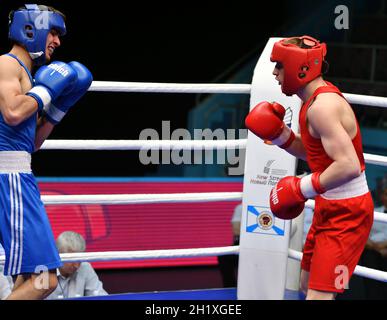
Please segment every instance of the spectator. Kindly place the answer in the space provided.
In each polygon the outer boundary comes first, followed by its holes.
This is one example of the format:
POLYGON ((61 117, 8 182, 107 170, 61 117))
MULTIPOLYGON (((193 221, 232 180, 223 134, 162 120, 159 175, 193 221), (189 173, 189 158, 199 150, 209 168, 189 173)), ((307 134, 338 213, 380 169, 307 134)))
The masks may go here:
MULTIPOLYGON (((222 277, 223 287, 236 287, 237 283, 237 278, 238 256, 236 255, 223 255, 218 257, 219 269, 222 277)), ((233 235, 233 245, 239 245, 240 230, 242 210, 242 202, 235 207, 233 215, 231 220, 233 235)))
MULTIPOLYGON (((73 263, 64 263, 62 267, 57 270, 58 280, 58 285, 56 289, 47 299, 62 299, 86 296, 99 296, 109 294, 103 289, 103 285, 90 263, 86 262, 77 262, 73 263)), ((56 245, 58 249, 59 253, 64 253, 85 252, 86 248, 86 242, 80 234, 72 231, 66 231, 59 235, 56 241, 56 245)))
MULTIPOLYGON (((375 220, 371 231, 369 240, 367 244, 367 248, 378 251, 386 260, 387 256, 387 228, 385 223, 377 222, 375 220)), ((387 181, 385 181, 381 193, 380 198, 382 205, 379 207, 375 207, 375 211, 383 213, 387 213, 387 181)))

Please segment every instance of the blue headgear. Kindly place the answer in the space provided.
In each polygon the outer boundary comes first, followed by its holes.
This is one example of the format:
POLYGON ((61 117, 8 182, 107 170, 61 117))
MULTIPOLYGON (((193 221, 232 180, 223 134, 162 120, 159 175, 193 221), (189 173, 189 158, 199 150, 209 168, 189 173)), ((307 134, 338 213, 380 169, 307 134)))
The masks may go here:
POLYGON ((47 36, 52 29, 56 29, 60 35, 64 35, 66 32, 66 28, 64 18, 59 13, 46 10, 41 10, 37 4, 26 4, 24 9, 20 9, 12 13, 9 23, 9 39, 10 39, 24 46, 36 65, 42 65, 46 62, 45 55, 47 36))

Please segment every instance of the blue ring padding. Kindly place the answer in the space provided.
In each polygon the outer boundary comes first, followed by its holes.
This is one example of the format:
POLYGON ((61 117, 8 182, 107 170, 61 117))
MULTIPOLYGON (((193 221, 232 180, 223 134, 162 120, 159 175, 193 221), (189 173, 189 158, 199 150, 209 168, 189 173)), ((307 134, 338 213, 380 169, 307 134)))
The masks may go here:
MULTIPOLYGON (((223 289, 192 290, 168 291, 137 293, 113 294, 106 296, 100 296, 84 297, 73 299, 74 300, 237 300, 237 288, 225 288, 223 289)), ((303 298, 298 291, 286 290, 285 295, 285 300, 303 300, 303 298)))
POLYGON ((78 298, 75 300, 236 300, 236 288, 228 288, 226 289, 219 289, 197 290, 166 291, 156 292, 135 293, 117 294, 110 295, 106 296, 102 296, 86 297, 78 298))

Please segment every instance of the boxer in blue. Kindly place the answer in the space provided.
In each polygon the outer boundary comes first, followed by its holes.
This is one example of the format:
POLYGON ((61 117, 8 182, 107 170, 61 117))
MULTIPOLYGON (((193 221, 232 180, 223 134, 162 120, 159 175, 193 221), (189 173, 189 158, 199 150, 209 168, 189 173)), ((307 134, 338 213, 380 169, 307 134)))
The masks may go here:
POLYGON ((3 272, 7 275, 17 276, 13 290, 8 299, 45 299, 57 286, 56 268, 62 265, 55 243, 53 235, 34 175, 31 170, 31 154, 38 149, 67 112, 87 91, 92 82, 92 75, 86 67, 75 61, 68 63, 57 61, 49 63, 56 48, 60 46, 60 37, 66 33, 65 16, 54 8, 35 4, 29 4, 11 12, 9 18, 9 38, 13 44, 10 52, 0 56, 0 224, 0 241, 5 250, 6 260, 3 272), (34 80, 31 74, 32 68, 38 68, 34 80))

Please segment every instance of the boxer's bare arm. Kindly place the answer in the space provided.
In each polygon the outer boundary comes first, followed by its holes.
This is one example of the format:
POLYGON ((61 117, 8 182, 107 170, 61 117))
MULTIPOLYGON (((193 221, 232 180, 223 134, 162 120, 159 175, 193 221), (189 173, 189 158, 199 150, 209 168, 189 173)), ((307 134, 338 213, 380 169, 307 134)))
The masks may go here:
POLYGON ((14 59, 10 59, 3 55, 0 59, 0 111, 6 123, 11 126, 17 125, 35 113, 38 107, 36 100, 31 97, 24 94, 20 82, 22 69, 21 69, 19 64, 14 59))
POLYGON ((303 143, 302 143, 300 134, 296 133, 295 134, 295 139, 289 147, 285 149, 287 152, 296 157, 303 160, 306 160, 306 152, 303 143))
POLYGON ((343 116, 343 104, 341 99, 335 99, 323 94, 322 97, 316 100, 309 109, 307 114, 312 136, 321 139, 324 149, 333 162, 320 176, 320 182, 323 187, 328 190, 339 186, 360 175, 361 171, 360 163, 350 136, 346 129, 344 128, 342 120, 343 116))
POLYGON ((35 151, 39 150, 44 141, 46 140, 51 133, 54 127, 55 126, 44 117, 40 117, 38 120, 37 125, 35 139, 35 151))

